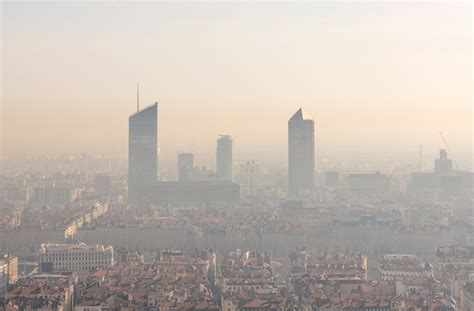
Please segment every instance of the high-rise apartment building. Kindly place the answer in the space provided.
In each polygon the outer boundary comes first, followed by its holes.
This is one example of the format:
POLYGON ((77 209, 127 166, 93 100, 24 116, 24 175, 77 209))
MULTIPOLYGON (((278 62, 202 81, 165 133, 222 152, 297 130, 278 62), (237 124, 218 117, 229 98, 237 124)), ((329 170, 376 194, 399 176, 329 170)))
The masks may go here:
POLYGON ((315 167, 314 134, 314 120, 300 108, 288 121, 288 156, 289 178, 289 195, 293 197, 303 195, 311 194, 313 187, 313 182, 315 167))
POLYGON ((158 104, 156 103, 148 107, 133 114, 129 119, 129 139, 128 194, 128 198, 129 202, 135 202, 137 199, 134 190, 137 184, 157 181, 157 154, 158 150, 157 135, 157 124, 158 104))
POLYGON ((219 180, 231 182, 233 178, 232 169, 232 137, 229 135, 221 135, 217 141, 216 156, 216 173, 219 180))

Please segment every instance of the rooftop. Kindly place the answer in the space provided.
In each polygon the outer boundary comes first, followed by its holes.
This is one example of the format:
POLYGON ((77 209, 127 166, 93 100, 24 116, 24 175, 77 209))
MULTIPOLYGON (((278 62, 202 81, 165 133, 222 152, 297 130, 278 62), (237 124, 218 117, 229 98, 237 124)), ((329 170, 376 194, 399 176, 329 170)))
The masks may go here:
POLYGON ((300 121, 309 120, 313 120, 312 117, 301 108, 290 118, 289 122, 290 121, 300 121))
POLYGON ((76 252, 91 251, 113 251, 113 250, 112 246, 108 246, 106 247, 102 245, 88 245, 83 243, 79 244, 56 244, 48 243, 46 244, 42 244, 39 251, 40 253, 51 252, 62 252, 67 251, 71 252, 76 251, 76 252))

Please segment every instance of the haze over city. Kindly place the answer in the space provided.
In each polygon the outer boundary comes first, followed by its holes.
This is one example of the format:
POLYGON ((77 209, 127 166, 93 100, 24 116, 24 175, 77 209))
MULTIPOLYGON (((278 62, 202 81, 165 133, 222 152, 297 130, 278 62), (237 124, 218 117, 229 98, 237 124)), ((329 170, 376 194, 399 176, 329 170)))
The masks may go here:
POLYGON ((468 2, 419 2, 407 1, 353 2, 291 1, 226 2, 93 1, 1 2, 0 281, 0 311, 474 311, 474 199, 472 85, 472 4, 468 2))
POLYGON ((429 154, 444 146, 438 131, 446 135, 452 154, 458 157, 463 168, 470 165, 472 150, 471 12, 469 3, 332 3, 314 2, 292 3, 198 3, 131 2, 19 3, 7 2, 2 4, 2 157, 50 155, 81 152, 94 152, 109 155, 125 155, 127 151, 127 116, 135 111, 136 82, 140 83, 140 100, 143 107, 156 101, 160 103, 159 141, 160 156, 165 162, 181 151, 192 151, 206 158, 212 155, 215 137, 221 134, 233 134, 237 159, 253 158, 270 162, 286 162, 286 120, 298 107, 303 107, 314 117, 316 125, 316 153, 322 157, 355 155, 378 160, 387 156, 417 162, 419 145, 429 154))

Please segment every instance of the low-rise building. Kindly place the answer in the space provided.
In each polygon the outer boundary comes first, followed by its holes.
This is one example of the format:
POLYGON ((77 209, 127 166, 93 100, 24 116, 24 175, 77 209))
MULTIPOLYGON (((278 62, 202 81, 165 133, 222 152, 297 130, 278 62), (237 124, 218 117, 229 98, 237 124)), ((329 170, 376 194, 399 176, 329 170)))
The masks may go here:
POLYGON ((7 291, 9 285, 15 284, 17 280, 18 276, 18 257, 11 254, 0 254, 0 295, 7 291))
POLYGON ((212 274, 212 268, 215 264, 213 258, 214 254, 206 250, 189 250, 167 249, 159 252, 150 263, 126 263, 109 268, 93 271, 89 271, 78 286, 76 306, 75 311, 128 310, 219 310, 218 303, 214 297, 208 277, 212 274))
POLYGON ((301 251, 290 254, 291 273, 297 275, 303 274, 311 279, 326 280, 346 280, 356 279, 363 280, 367 279, 367 256, 359 252, 355 252, 313 253, 306 253, 306 251, 301 251))
POLYGON ((436 258, 434 266, 435 277, 439 280, 443 281, 448 287, 452 295, 455 299, 459 299, 461 294, 461 289, 469 282, 474 281, 474 246, 450 245, 452 246, 446 246, 438 247, 436 251, 436 258))
POLYGON ((14 289, 8 292, 5 296, 5 310, 11 311, 18 310, 44 310, 67 311, 73 311, 74 283, 69 277, 59 275, 39 275, 31 277, 23 278, 18 281, 14 289))
POLYGON ((428 278, 432 276, 432 268, 431 264, 422 261, 421 259, 414 255, 409 254, 383 254, 379 268, 380 275, 380 279, 386 281, 398 281, 413 280, 421 278, 428 278))
POLYGON ((460 301, 462 311, 474 311, 474 282, 467 282, 463 287, 461 291, 461 303, 460 301))
POLYGON ((224 294, 228 293, 236 295, 240 295, 247 292, 252 299, 254 294, 263 291, 268 291, 272 292, 275 287, 274 274, 271 265, 271 258, 267 254, 260 252, 242 251, 238 250, 238 251, 228 253, 224 260, 221 269, 221 290, 224 294))
POLYGON ((112 246, 78 244, 77 244, 42 244, 37 255, 37 261, 40 266, 44 263, 51 263, 53 271, 64 271, 85 270, 99 268, 107 268, 114 265, 114 251, 112 246))

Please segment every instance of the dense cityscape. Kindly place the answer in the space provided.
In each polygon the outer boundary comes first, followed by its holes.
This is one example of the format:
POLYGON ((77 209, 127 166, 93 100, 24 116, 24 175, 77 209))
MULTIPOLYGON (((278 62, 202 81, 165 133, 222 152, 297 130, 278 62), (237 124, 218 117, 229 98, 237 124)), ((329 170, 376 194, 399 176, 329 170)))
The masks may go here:
POLYGON ((0 289, 2 310, 167 310, 474 310, 474 218, 472 214, 473 172, 455 170, 446 150, 442 148, 430 169, 400 174, 388 172, 363 172, 357 167, 340 170, 315 171, 315 125, 310 115, 300 108, 288 121, 288 181, 283 180, 281 170, 271 171, 257 161, 234 161, 232 135, 217 137, 215 170, 195 165, 192 152, 178 154, 175 180, 167 180, 158 174, 158 103, 130 115, 128 166, 126 161, 82 154, 57 158, 33 158, 21 161, 4 160, 0 184, 1 214, 0 248, 3 253, 0 263, 0 289))
POLYGON ((139 1, 77 0, 0 0, 0 311, 474 311, 474 173, 472 75, 473 2, 467 0, 431 1, 233 0, 139 1))

